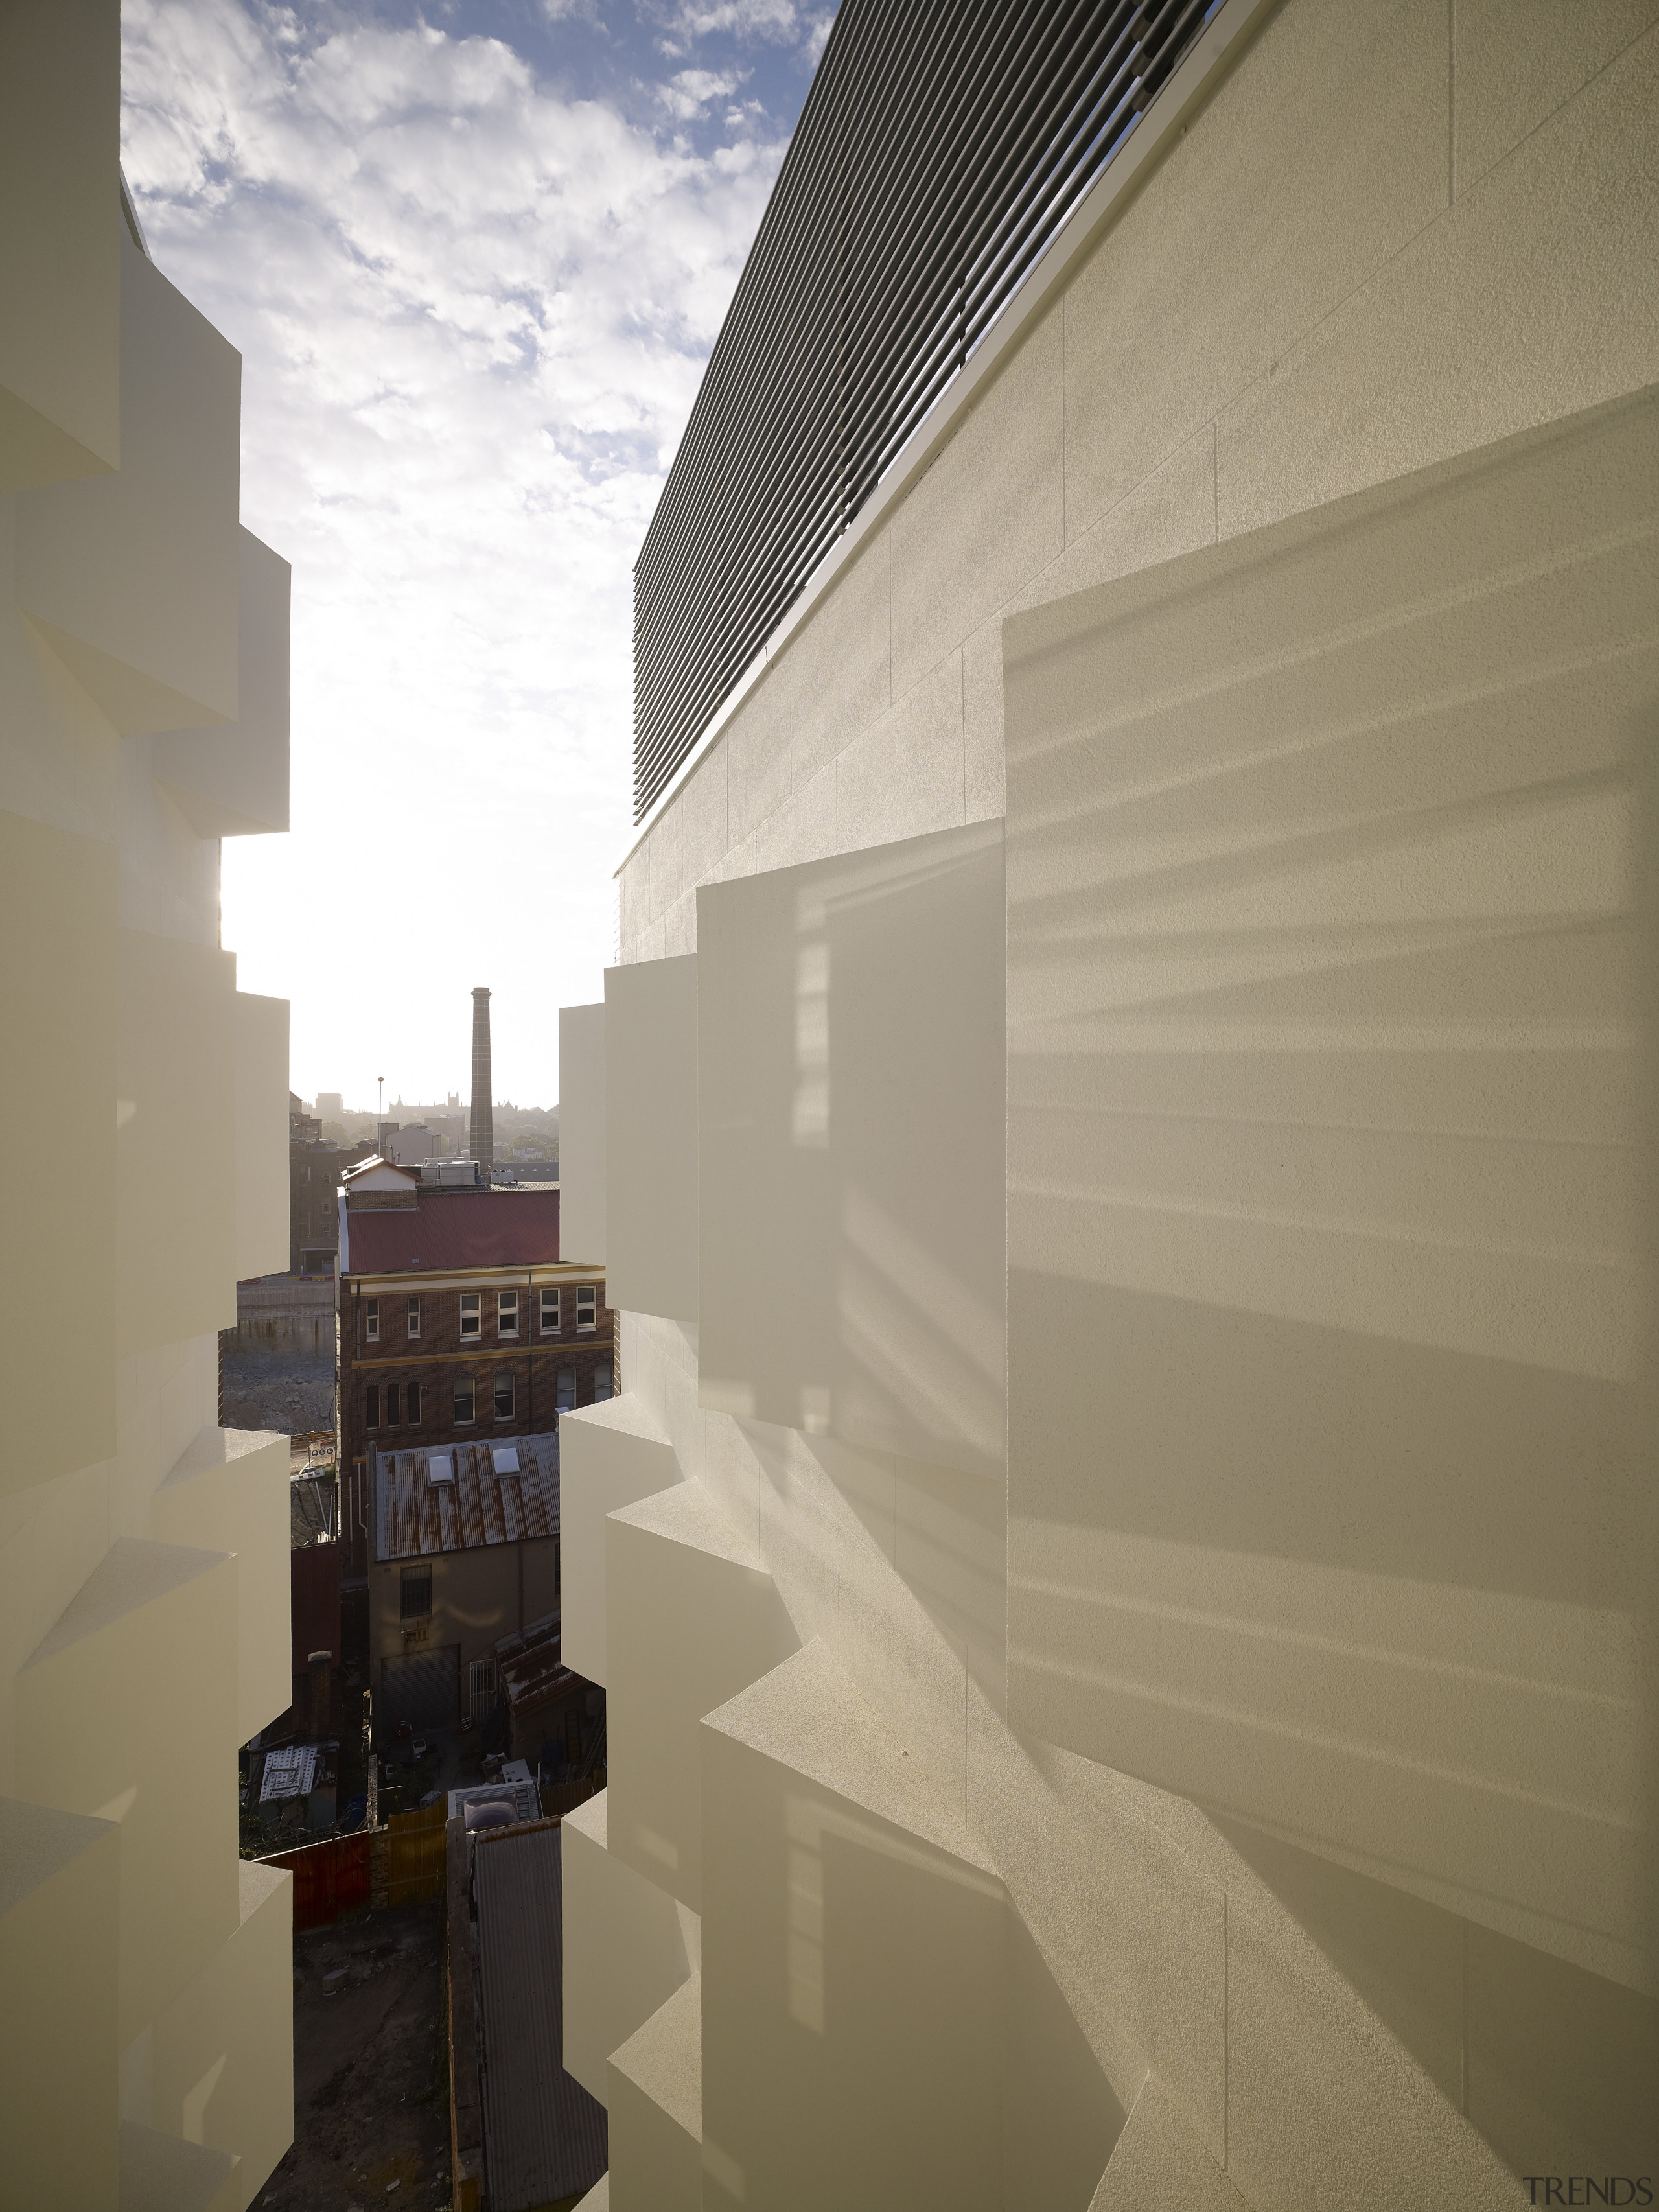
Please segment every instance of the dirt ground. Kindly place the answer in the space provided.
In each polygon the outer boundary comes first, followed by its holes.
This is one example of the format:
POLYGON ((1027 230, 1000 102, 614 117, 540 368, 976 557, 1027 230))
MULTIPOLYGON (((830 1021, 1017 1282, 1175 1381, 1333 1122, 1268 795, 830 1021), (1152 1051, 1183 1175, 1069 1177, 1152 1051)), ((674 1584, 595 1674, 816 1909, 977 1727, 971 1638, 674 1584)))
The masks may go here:
POLYGON ((378 2206, 436 2212, 450 2204, 447 2054, 441 2031, 441 1905, 434 1903, 361 1915, 295 1937, 295 2142, 253 2203, 267 2212, 370 2212, 378 2206))

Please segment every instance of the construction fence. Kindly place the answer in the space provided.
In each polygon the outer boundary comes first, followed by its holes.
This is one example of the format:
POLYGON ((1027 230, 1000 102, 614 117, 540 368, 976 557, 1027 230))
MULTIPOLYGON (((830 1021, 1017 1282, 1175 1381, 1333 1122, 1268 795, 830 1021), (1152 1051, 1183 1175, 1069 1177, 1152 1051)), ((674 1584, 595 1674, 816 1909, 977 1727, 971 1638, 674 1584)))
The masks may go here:
POLYGON ((443 1892, 447 1804, 441 1801, 429 1808, 392 1816, 382 1828, 331 1838, 268 1856, 259 1863, 289 1869, 294 1875, 294 1929, 296 1933, 327 1925, 354 1908, 380 1909, 434 1899, 443 1892))
MULTIPOLYGON (((428 1808, 392 1815, 381 1828, 331 1838, 266 1856, 258 1863, 288 1869, 294 1874, 294 1932, 327 1926, 349 1911, 433 1901, 444 1893, 447 1801, 441 1799, 428 1808)), ((542 1816, 558 1819, 606 1785, 604 1769, 568 1784, 540 1786, 542 1816)))

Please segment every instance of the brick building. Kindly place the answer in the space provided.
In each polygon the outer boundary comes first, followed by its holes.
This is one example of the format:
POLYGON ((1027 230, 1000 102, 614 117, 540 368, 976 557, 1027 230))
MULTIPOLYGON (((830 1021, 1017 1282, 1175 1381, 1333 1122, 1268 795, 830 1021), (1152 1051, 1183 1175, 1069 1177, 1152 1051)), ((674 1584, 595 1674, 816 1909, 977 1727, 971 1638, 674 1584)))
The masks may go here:
POLYGON ((298 1275, 328 1275, 335 1271, 337 1242, 337 1195, 343 1171, 374 1156, 374 1146, 366 1141, 347 1146, 322 1141, 289 1142, 290 1272, 298 1275))
POLYGON ((306 1112, 303 1101, 289 1092, 289 1273, 296 1275, 327 1275, 334 1273, 338 1236, 337 1195, 343 1170, 374 1155, 374 1146, 365 1141, 345 1146, 321 1138, 322 1120, 306 1112))
POLYGON ((340 1206, 337 1420, 342 1484, 344 1588, 361 1587, 370 1559, 376 1463, 390 1454, 556 1432, 560 1412, 611 1397, 615 1382, 612 1328, 603 1268, 559 1260, 557 1187, 505 1188, 424 1182, 416 1172, 374 1158, 347 1172, 340 1206))
MULTIPOLYGON (((557 1437, 544 1434, 503 1438, 489 1433, 471 1442, 427 1448, 405 1434, 374 1455, 368 1571, 369 1658, 380 1729, 404 1722, 421 1729, 487 1718, 497 1698, 497 1644, 556 1617, 559 1603, 559 1489, 557 1437)), ((531 1753, 538 1753, 550 1725, 545 1716, 531 1753)))

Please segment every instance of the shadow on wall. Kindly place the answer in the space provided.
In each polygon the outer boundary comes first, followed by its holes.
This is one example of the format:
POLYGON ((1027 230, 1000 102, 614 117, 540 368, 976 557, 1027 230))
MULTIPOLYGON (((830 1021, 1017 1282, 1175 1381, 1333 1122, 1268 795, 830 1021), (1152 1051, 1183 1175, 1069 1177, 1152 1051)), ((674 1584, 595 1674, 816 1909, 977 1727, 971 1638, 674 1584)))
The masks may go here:
MULTIPOLYGON (((1659 410, 1649 396, 1008 623, 1010 1708, 1018 1727, 1237 1815, 1437 1906, 1481 2015, 1456 2019, 1460 2097, 1490 2097, 1482 2128, 1527 2134, 1493 2081, 1520 2003, 1639 2017, 1653 1968, 1652 1516, 1656 742, 1659 727, 1659 410)), ((1606 2024, 1575 2076, 1591 2110, 1598 2051, 1621 2073, 1606 2024)))
POLYGON ((698 1056, 700 1155, 700 1395, 705 1407, 980 1474, 1001 1476, 1003 1436, 1003 878, 1000 824, 993 822, 702 889, 698 891, 698 1056))

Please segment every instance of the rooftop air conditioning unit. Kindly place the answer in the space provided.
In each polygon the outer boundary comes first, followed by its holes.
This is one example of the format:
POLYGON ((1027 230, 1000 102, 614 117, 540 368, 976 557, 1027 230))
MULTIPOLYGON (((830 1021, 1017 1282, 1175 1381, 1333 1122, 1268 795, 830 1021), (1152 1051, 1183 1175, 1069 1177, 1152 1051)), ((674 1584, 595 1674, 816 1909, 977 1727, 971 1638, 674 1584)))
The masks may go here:
POLYGON ((515 1780, 470 1785, 448 1792, 448 1818, 463 1818, 467 1833, 540 1819, 541 1814, 538 1789, 532 1781, 515 1780))

